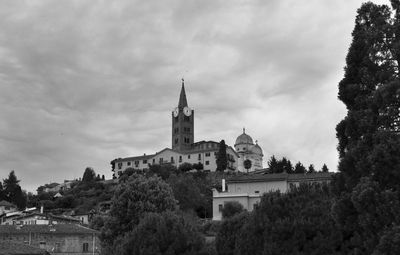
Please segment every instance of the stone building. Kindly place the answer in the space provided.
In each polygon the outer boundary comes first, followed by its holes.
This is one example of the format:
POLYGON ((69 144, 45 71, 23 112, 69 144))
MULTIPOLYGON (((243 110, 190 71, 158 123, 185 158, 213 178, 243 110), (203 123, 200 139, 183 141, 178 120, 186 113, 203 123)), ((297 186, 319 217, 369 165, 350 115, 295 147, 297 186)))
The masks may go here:
POLYGON ((248 211, 252 211, 260 201, 263 194, 272 191, 278 191, 285 193, 293 187, 298 186, 302 183, 326 183, 331 181, 333 173, 324 173, 320 172, 316 173, 298 174, 278 173, 272 174, 268 174, 264 171, 256 171, 258 172, 246 175, 235 176, 226 181, 227 190, 223 184, 223 191, 220 192, 213 188, 213 220, 221 220, 222 216, 222 210, 226 202, 236 201, 242 204, 243 208, 248 211))
POLYGON ((100 243, 98 237, 98 231, 87 228, 80 225, 70 224, 58 224, 54 225, 0 225, 0 241, 5 242, 10 242, 29 245, 48 251, 50 254, 65 255, 73 254, 78 255, 100 254, 100 243))
POLYGON ((263 159, 263 152, 256 140, 256 144, 253 143, 253 139, 247 134, 246 135, 245 130, 243 127, 243 133, 237 137, 234 147, 239 156, 238 161, 238 172, 251 172, 264 168, 262 163, 263 159), (251 168, 247 170, 244 166, 244 160, 251 160, 251 168))

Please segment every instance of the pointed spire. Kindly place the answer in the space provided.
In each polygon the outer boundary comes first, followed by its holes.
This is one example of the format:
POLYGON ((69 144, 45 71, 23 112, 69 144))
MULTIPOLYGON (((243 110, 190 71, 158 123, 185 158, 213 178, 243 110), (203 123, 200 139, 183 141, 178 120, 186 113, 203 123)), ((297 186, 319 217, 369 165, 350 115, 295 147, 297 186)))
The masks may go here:
POLYGON ((185 108, 183 107, 188 106, 186 96, 184 84, 184 80, 182 77, 182 86, 181 90, 180 95, 178 106, 180 108, 185 108))

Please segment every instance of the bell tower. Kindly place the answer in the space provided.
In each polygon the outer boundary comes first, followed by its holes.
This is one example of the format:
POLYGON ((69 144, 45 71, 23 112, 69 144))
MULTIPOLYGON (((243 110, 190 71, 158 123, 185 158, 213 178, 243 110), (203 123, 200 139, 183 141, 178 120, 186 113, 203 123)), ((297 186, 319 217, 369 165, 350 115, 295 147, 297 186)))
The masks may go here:
POLYGON ((189 150, 194 142, 194 110, 190 109, 188 105, 185 90, 184 83, 184 79, 182 79, 182 85, 178 105, 172 113, 172 149, 179 151, 189 150))

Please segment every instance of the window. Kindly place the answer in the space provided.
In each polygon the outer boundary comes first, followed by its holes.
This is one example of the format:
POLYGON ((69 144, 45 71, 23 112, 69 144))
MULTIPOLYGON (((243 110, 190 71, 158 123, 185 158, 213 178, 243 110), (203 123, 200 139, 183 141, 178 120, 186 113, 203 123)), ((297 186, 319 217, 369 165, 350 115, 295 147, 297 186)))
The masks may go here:
POLYGON ((122 167, 122 162, 119 162, 118 165, 118 169, 121 169, 122 167))
POLYGON ((143 160, 143 164, 147 164, 147 160, 143 160))
POLYGON ((179 156, 179 162, 182 162, 182 156, 179 156))
POLYGON ((257 190, 256 189, 255 194, 259 194, 259 191, 257 190))
POLYGON ((163 158, 160 158, 159 161, 160 164, 164 163, 163 162, 163 158))
POLYGON ((87 243, 83 243, 83 252, 88 252, 89 250, 89 244, 87 243))
POLYGON ((209 161, 205 161, 205 165, 209 165, 209 161))
POLYGON ((190 159, 190 153, 188 156, 188 159, 190 159))
POLYGON ((171 157, 171 163, 174 163, 174 159, 175 158, 171 157))
POLYGON ((154 164, 155 164, 155 160, 154 157, 152 161, 153 163, 154 164))
POLYGON ((131 162, 127 162, 127 166, 130 166, 131 164, 131 162))
POLYGON ((178 144, 178 138, 175 138, 175 144, 178 144))
POLYGON ((201 160, 201 154, 198 154, 198 160, 201 160))
POLYGON ((223 205, 221 204, 218 205, 219 211, 220 212, 222 212, 223 208, 223 205))
POLYGON ((208 152, 204 154, 206 155, 204 156, 209 157, 210 155, 210 153, 208 152))

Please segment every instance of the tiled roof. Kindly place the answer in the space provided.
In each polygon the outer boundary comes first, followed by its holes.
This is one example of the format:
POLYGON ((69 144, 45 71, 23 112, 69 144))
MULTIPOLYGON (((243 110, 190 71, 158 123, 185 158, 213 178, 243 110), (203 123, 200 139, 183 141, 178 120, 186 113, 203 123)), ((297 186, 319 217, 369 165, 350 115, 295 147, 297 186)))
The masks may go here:
POLYGON ((43 254, 44 255, 49 254, 48 252, 42 249, 33 246, 17 243, 0 241, 0 255, 35 255, 39 254, 39 255, 43 254))
POLYGON ((255 182, 265 182, 278 181, 282 181, 286 180, 290 182, 299 181, 309 181, 326 180, 330 180, 333 174, 335 174, 331 172, 325 173, 320 172, 316 173, 297 174, 279 173, 267 174, 262 172, 257 171, 257 173, 238 175, 240 176, 235 176, 231 178, 227 179, 227 183, 232 183, 255 182))
POLYGON ((17 207, 15 205, 7 201, 3 200, 1 201, 0 202, 0 206, 10 206, 17 207))
POLYGON ((130 157, 122 158, 118 158, 113 161, 117 162, 122 162, 129 161, 142 160, 149 159, 155 156, 155 154, 149 154, 151 155, 146 155, 130 157))
POLYGON ((11 234, 30 233, 28 232, 37 233, 41 233, 64 234, 89 234, 98 233, 98 231, 75 224, 55 224, 53 225, 0 225, 0 234, 11 234))

